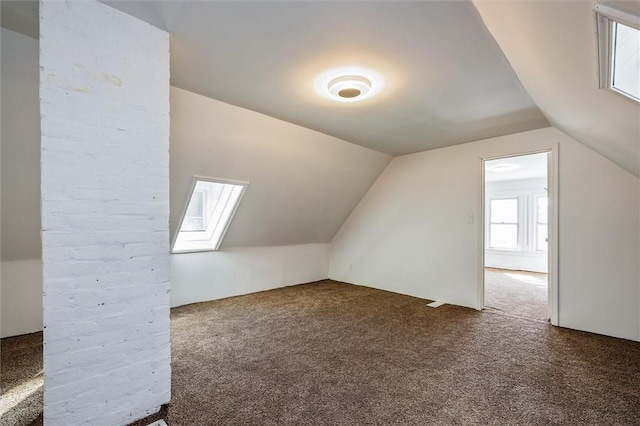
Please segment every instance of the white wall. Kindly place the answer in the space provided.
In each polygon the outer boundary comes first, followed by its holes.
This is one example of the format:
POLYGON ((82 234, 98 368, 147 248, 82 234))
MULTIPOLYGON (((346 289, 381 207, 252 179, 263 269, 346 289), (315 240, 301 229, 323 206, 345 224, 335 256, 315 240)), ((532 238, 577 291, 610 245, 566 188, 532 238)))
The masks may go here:
POLYGON ((171 256, 172 274, 172 306, 221 298, 325 279, 328 275, 328 259, 329 243, 342 223, 391 159, 391 157, 314 131, 173 87, 171 91, 171 231, 176 232, 179 219, 189 195, 188 190, 193 175, 245 181, 250 183, 230 226, 219 252, 175 254, 171 256))
POLYGON ((2 282, 1 311, 1 338, 42 331, 42 263, 40 259, 31 259, 6 262, 2 262, 0 278, 2 282))
POLYGON ((535 245, 536 241, 535 226, 535 197, 540 196, 546 196, 547 178, 535 178, 533 179, 523 179, 486 182, 485 189, 485 266, 489 267, 514 270, 520 270, 544 273, 548 273, 548 253, 544 251, 537 251, 535 245), (495 197, 518 197, 521 216, 519 229, 520 251, 493 249, 489 247, 489 241, 490 199, 495 197), (524 234, 528 232, 528 245, 524 234))
POLYGON ((171 230, 174 234, 189 195, 189 186, 194 175, 250 182, 221 247, 261 247, 318 243, 329 243, 343 222, 392 158, 391 157, 311 130, 177 88, 171 88, 171 230))
POLYGON ((80 2, 43 1, 40 5, 40 53, 41 167, 44 350, 44 423, 50 425, 104 424, 115 425, 127 424, 156 411, 170 399, 169 280, 169 34, 96 1, 80 2))
POLYGON ((309 244, 305 245, 243 248, 228 249, 218 252, 207 252, 171 255, 171 307, 191 303, 212 300, 272 289, 285 286, 322 280, 328 277, 329 244, 309 244))
MULTIPOLYGON (((391 157, 301 127, 178 89, 171 88, 171 117, 172 223, 175 228, 186 198, 191 176, 195 174, 250 181, 250 186, 225 241, 223 252, 197 257, 221 266, 221 277, 242 276, 242 269, 233 272, 232 267, 245 268, 249 258, 263 263, 269 258, 275 262, 274 267, 296 272, 297 283, 327 278, 327 265, 323 274, 316 274, 324 261, 320 254, 317 259, 304 258, 307 248, 328 243, 343 221, 389 162, 391 157), (287 261, 278 256, 284 252, 307 259, 304 264, 286 266, 287 261), (242 250, 227 248, 234 246, 254 246, 249 256, 242 250), (228 262, 229 253, 234 253, 233 260, 228 262)), ((3 118, 8 124, 2 127, 3 189, 2 217, 3 261, 40 259, 40 161, 38 78, 38 41, 10 31, 7 37, 3 28, 3 87, 17 90, 3 90, 3 118), (4 72, 9 65, 16 71, 4 72)), ((35 304, 24 304, 26 300, 35 301, 42 292, 39 261, 8 265, 3 281, 2 306, 15 306, 2 315, 2 337, 36 331, 33 325, 41 322, 41 313, 35 304)), ((173 298, 184 303, 206 300, 201 297, 239 294, 238 289, 252 288, 256 291, 272 288, 278 280, 269 275, 257 280, 255 274, 251 286, 247 287, 244 280, 215 280, 205 285, 200 279, 185 287, 179 271, 173 286, 173 298)), ((296 283, 288 278, 281 285, 296 283)))
POLYGON ((478 272, 479 222, 465 223, 468 214, 480 217, 481 158, 549 148, 559 143, 559 322, 561 326, 640 341, 640 274, 637 261, 640 255, 639 188, 638 178, 557 130, 548 128, 395 158, 383 173, 338 232, 332 243, 329 278, 469 307, 476 307, 479 299, 478 272))
MULTIPOLYGON (((598 80, 596 30, 593 6, 596 1, 496 1, 474 0, 474 4, 488 29, 506 57, 525 89, 552 125, 615 162, 636 176, 640 176, 640 127, 637 120, 640 115, 640 105, 612 92, 600 89, 598 80)), ((604 0, 603 2, 640 14, 640 1, 604 0)))
POLYGON ((561 325, 583 330, 636 340, 640 340, 639 308, 637 303, 640 291, 639 265, 638 261, 640 241, 639 204, 639 180, 580 144, 575 143, 564 146, 560 153, 560 160, 575 158, 575 162, 570 163, 570 169, 560 176, 560 285, 559 289, 561 325))
POLYGON ((0 336, 4 337, 42 330, 42 300, 40 214, 40 153, 38 40, 2 28, 1 39, 1 111, 2 117, 0 154, 1 168, 1 202, 0 249, 2 261, 0 265, 0 336))
MULTIPOLYGON (((38 83, 39 79, 38 56, 38 40, 2 28, 1 37, 1 51, 2 59, 1 82, 2 86, 1 101, 2 124, 1 133, 1 229, 2 261, 36 259, 41 258, 40 221, 40 140, 38 83)), ((11 286, 16 284, 9 282, 5 284, 11 286)))

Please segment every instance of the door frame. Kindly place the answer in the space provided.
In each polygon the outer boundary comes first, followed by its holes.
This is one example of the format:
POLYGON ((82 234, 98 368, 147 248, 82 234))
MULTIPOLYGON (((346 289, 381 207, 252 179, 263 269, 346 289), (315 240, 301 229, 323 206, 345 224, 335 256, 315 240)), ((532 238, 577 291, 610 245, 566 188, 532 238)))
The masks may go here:
POLYGON ((548 314, 552 325, 559 326, 559 288, 558 271, 559 247, 558 220, 560 207, 559 202, 559 152, 557 143, 549 147, 543 148, 520 149, 506 152, 488 154, 479 156, 480 196, 479 216, 478 230, 479 234, 478 259, 478 289, 477 310, 484 310, 485 278, 484 270, 485 266, 485 194, 485 162, 491 160, 529 155, 532 154, 547 153, 547 176, 549 205, 548 220, 549 233, 548 238, 548 314))

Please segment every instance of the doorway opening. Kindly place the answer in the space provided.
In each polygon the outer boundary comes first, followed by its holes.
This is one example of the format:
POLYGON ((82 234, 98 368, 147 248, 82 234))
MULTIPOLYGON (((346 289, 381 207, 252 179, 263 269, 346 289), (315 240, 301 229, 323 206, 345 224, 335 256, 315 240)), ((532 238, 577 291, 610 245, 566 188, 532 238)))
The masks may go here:
POLYGON ((555 194, 552 150, 505 157, 483 159, 482 170, 482 216, 483 240, 482 251, 482 308, 504 315, 557 324, 555 270, 555 227, 555 194))

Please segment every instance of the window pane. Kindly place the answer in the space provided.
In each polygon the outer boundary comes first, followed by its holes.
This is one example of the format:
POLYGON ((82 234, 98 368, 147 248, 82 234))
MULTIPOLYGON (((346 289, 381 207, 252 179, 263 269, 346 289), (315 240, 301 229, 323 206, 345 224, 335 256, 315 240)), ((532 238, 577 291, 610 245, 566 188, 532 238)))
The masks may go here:
POLYGON ((490 248, 513 249, 518 249, 518 225, 514 224, 490 224, 490 248))
POLYGON ((205 230, 203 218, 191 218, 185 217, 183 224, 180 231, 183 232, 200 232, 205 230))
POLYGON ((186 215, 191 217, 198 216, 202 216, 203 210, 203 200, 204 196, 203 192, 194 192, 191 198, 190 203, 187 210, 186 215))
POLYGON ((193 193, 185 215, 185 219, 181 227, 181 231, 191 232, 198 231, 204 231, 205 227, 204 212, 204 205, 205 193, 202 191, 198 191, 193 193))
POLYGON ((546 197, 538 197, 537 200, 537 222, 547 224, 548 222, 548 198, 546 197))
POLYGON ((640 31, 619 23, 614 23, 613 54, 612 86, 621 91, 640 100, 640 31))
POLYGON ((537 224, 537 244, 536 248, 540 251, 548 251, 548 244, 547 240, 548 236, 548 224, 537 224))
POLYGON ((217 250, 221 243, 225 233, 246 186, 242 183, 232 183, 203 180, 197 180, 182 223, 173 247, 173 252, 180 252, 210 250, 217 250))
POLYGON ((491 218, 491 223, 507 223, 518 224, 518 198, 514 199, 495 199, 491 200, 491 208, 490 212, 491 218))

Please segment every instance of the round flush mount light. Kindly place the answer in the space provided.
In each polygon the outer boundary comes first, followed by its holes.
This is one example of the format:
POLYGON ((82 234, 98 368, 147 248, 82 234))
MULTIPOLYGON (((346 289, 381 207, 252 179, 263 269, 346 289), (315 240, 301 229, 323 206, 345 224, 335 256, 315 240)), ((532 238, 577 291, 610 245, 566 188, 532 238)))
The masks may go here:
POLYGON ((359 69, 355 70, 350 70, 330 71, 322 75, 316 82, 316 90, 323 96, 336 101, 343 102, 356 102, 370 97, 379 91, 381 84, 381 79, 376 73, 359 69))
POLYGON ((327 84, 327 89, 332 96, 342 101, 350 101, 362 99, 364 97, 371 91, 371 81, 366 77, 358 75, 346 75, 333 78, 327 84))

